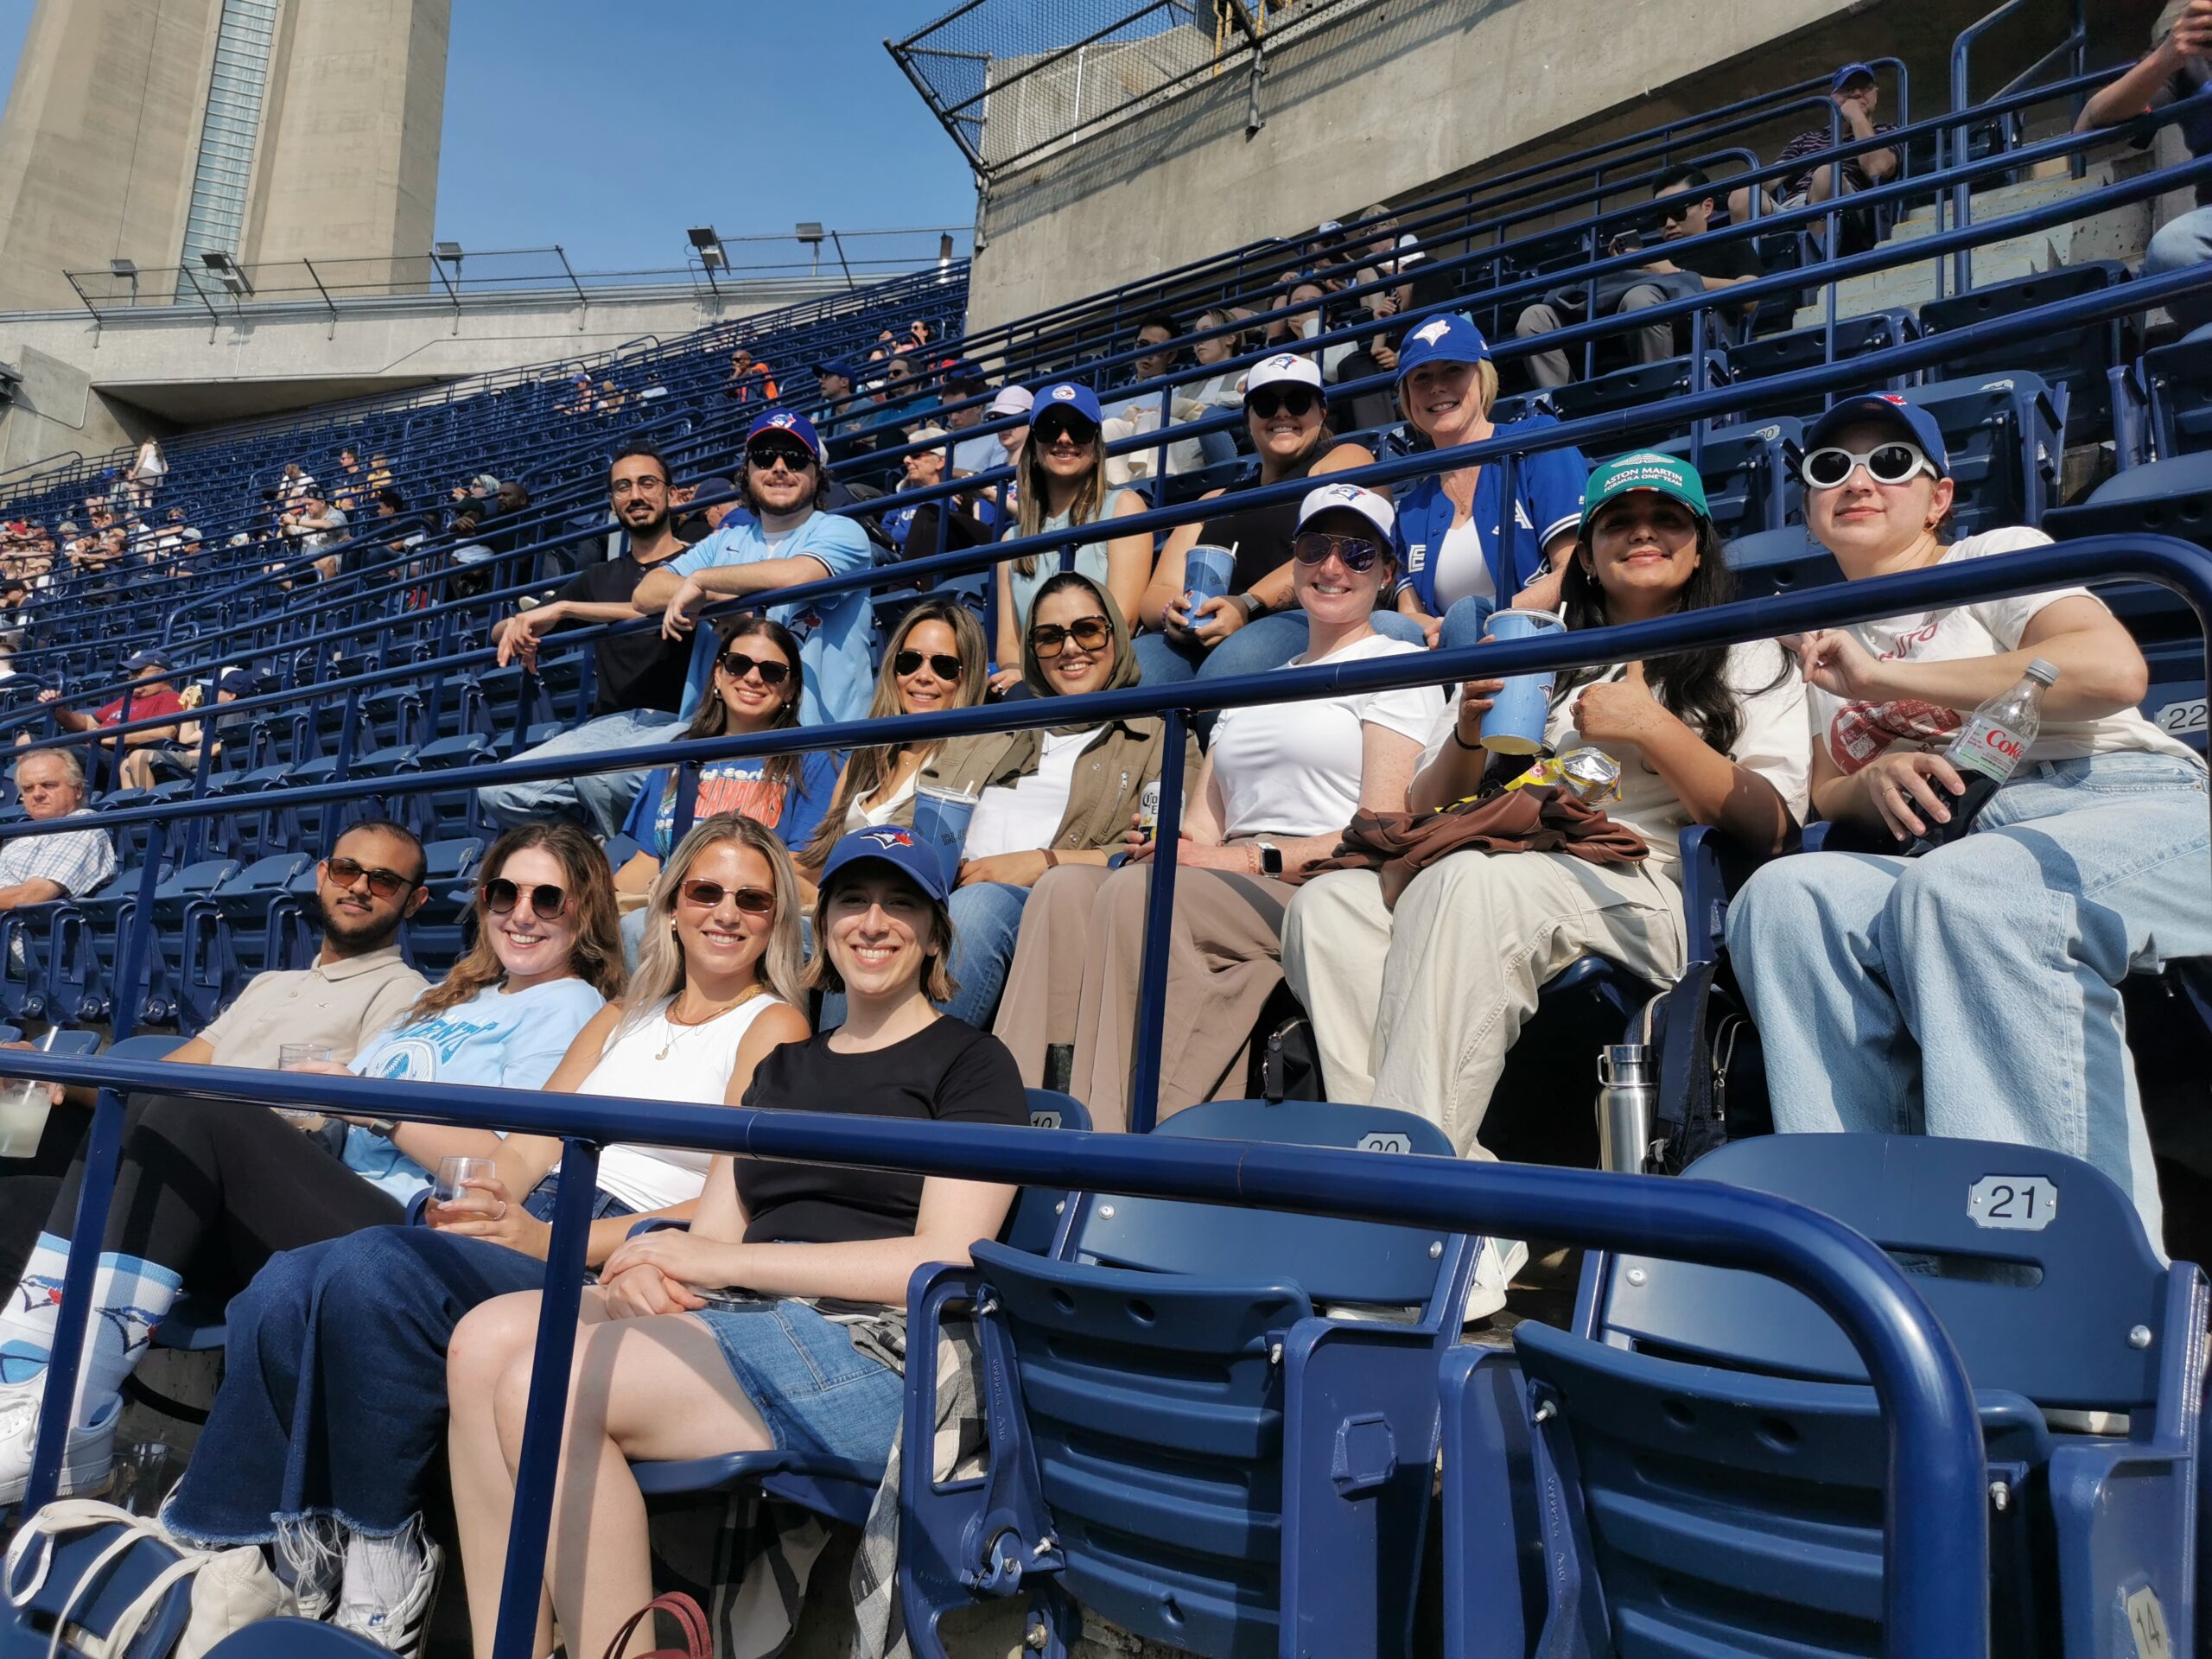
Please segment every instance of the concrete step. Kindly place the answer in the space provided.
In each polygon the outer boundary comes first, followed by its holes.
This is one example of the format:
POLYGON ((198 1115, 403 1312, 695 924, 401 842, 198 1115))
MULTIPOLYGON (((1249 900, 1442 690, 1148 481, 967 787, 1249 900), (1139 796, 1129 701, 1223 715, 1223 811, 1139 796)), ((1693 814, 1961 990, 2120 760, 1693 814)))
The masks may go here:
MULTIPOLYGON (((1847 280, 1838 285, 1837 315, 1846 317, 1898 309, 1916 312, 1925 303, 1949 294, 1949 259, 1923 261, 1847 280)), ((2014 280, 2052 269, 2063 261, 2048 235, 2020 238, 1974 251, 1972 275, 1976 286, 2014 280)), ((1795 318, 1796 327, 1811 327, 1826 321, 1826 294, 1824 289, 1813 293, 1811 303, 1799 309, 1795 318)))
MULTIPOLYGON (((1974 193, 1970 211, 1976 223, 1997 219, 2059 201, 2092 194, 2110 182, 2112 175, 2109 164, 2099 164, 2080 181, 2063 175, 2035 179, 1974 193)), ((1932 206, 1917 209, 1894 226, 1891 239, 1903 241, 1933 234, 1938 228, 1938 217, 1932 206)), ((1948 227, 1948 205, 1943 221, 1948 227)))

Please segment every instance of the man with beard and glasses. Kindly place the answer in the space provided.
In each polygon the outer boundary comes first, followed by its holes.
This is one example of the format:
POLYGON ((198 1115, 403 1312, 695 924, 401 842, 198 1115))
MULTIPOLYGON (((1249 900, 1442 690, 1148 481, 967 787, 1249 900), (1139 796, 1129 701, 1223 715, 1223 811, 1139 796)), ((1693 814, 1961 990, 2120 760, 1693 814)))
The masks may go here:
MULTIPOLYGON (((804 416, 779 410, 755 421, 746 439, 740 488, 746 512, 731 516, 714 536, 638 583, 632 601, 637 614, 662 614, 664 638, 676 641, 692 632, 700 605, 868 569, 874 556, 865 532, 854 519, 825 512, 830 489, 815 429, 804 416)), ((855 591, 810 602, 774 607, 768 613, 800 639, 805 683, 801 707, 802 724, 861 720, 868 715, 875 677, 868 647, 873 611, 865 593, 855 591)), ((699 630, 699 647, 691 658, 683 711, 688 714, 707 686, 715 658, 715 630, 699 630)))
MULTIPOLYGON (((503 620, 493 633, 500 666, 519 660, 534 669, 542 636, 564 626, 633 621, 632 597, 667 575, 659 568, 687 550, 672 527, 669 465, 656 450, 632 443, 619 452, 610 469, 611 505, 629 540, 623 556, 590 565, 560 590, 552 601, 503 620)), ((534 760, 554 756, 601 753, 672 736, 684 695, 689 643, 637 629, 602 638, 594 645, 594 718, 516 758, 534 760)), ((488 820, 504 829, 549 817, 577 820, 604 839, 619 833, 645 774, 641 771, 558 778, 487 786, 479 791, 479 802, 488 820)))
MULTIPOLYGON (((327 1046, 332 1061, 346 1062, 366 1037, 395 1022, 426 989, 427 981, 404 962, 395 936, 424 899, 425 858, 419 839, 397 823, 370 820, 347 827, 315 872, 322 945, 311 965, 302 969, 267 971, 253 977, 219 1018, 162 1058, 172 1063, 276 1070, 280 1045, 315 1044, 327 1046)), ((88 1095, 51 1114, 39 1151, 31 1160, 0 1162, 0 1281, 11 1283, 20 1275, 87 1124, 88 1095)))

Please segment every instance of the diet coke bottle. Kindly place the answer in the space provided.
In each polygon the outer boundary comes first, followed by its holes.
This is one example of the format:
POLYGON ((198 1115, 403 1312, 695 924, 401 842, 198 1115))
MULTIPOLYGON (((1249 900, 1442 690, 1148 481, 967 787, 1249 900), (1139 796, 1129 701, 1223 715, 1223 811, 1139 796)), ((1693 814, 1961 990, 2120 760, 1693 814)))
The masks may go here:
POLYGON ((2031 659, 2022 678, 2012 688, 1984 702, 1952 741, 1944 755, 1966 784, 1964 792, 1956 797, 1948 822, 1930 822, 1907 849, 1908 855, 1916 857, 1966 836, 1982 807, 2012 773, 2040 732, 2040 707, 2044 692, 2058 678, 2060 669, 2045 659, 2031 659))

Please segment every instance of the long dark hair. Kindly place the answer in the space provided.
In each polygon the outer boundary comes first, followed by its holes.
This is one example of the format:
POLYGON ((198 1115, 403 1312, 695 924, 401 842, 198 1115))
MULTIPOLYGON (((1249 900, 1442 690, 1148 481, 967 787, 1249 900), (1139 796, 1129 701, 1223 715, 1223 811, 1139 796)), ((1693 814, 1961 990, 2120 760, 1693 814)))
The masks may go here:
MULTIPOLYGON (((773 730, 798 727, 804 680, 799 643, 785 626, 765 617, 742 616, 722 631, 707 689, 681 741, 705 739, 725 735, 729 730, 729 713, 712 679, 720 671, 720 658, 735 641, 750 637, 766 637, 781 654, 790 669, 786 697, 767 729, 773 730)), ((787 787, 797 774, 802 756, 793 752, 770 757, 763 769, 763 781, 773 787, 787 787)), ((672 792, 675 780, 672 770, 668 786, 672 792)))
MULTIPOLYGON (((1742 700, 1751 694, 1734 690, 1725 677, 1730 647, 1714 645, 1644 661, 1645 679, 1660 704, 1700 734, 1707 746, 1725 756, 1742 733, 1742 700)), ((1699 610, 1728 603, 1737 596, 1736 583, 1724 560, 1721 540, 1708 518, 1696 515, 1698 563, 1670 608, 1675 612, 1699 610)), ((1579 537, 1561 587, 1563 619, 1571 631, 1606 626, 1605 594, 1595 575, 1587 527, 1579 537)), ((1560 675, 1554 697, 1555 706, 1605 671, 1592 667, 1560 675)), ((1758 691, 1774 689, 1789 672, 1786 659, 1774 683, 1758 691)))

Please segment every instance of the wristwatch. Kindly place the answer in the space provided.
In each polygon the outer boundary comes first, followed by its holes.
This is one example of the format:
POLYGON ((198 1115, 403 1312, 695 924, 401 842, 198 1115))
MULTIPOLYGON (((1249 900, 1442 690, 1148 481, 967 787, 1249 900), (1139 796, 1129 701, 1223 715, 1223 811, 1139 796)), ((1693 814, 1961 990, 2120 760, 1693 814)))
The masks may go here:
POLYGON ((1234 600, 1244 611, 1244 620, 1249 622, 1255 620, 1268 610, 1267 605, 1256 594, 1247 591, 1233 596, 1234 600))
POLYGON ((1262 874, 1270 877, 1279 877, 1283 872, 1283 858, 1280 848, 1267 840, 1257 840, 1255 843, 1259 852, 1261 870, 1262 874))

